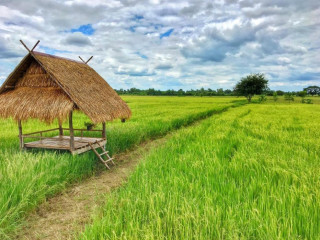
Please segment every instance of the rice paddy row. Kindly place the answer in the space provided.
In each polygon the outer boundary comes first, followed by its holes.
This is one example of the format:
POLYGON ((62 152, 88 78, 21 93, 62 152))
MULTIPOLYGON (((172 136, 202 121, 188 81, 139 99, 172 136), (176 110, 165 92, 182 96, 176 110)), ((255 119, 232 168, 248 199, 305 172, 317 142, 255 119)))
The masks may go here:
POLYGON ((102 210, 79 238, 88 240, 97 239, 320 239, 320 233, 320 148, 320 105, 286 104, 263 104, 261 105, 247 105, 204 120, 201 124, 180 130, 161 147, 153 150, 138 167, 125 185, 112 193, 102 210))
MULTIPOLYGON (((16 230, 25 215, 48 197, 62 190, 71 182, 78 181, 91 175, 100 167, 94 154, 88 153, 73 157, 68 153, 49 151, 35 151, 19 152, 18 131, 16 123, 10 120, 0 120, 2 128, 0 136, 0 239, 5 239, 16 230)), ((152 97, 136 97, 126 96, 125 98, 133 112, 133 118, 124 124, 117 122, 107 124, 108 149, 112 154, 125 151, 144 141, 166 134, 170 131, 190 124, 197 120, 208 117, 215 113, 223 111, 231 107, 240 105, 244 103, 243 99, 231 98, 206 98, 152 97)), ((23 129, 25 133, 41 130, 49 127, 35 120, 31 120, 23 124, 23 129)), ((76 113, 74 117, 74 128, 83 128, 84 122, 89 121, 84 114, 76 113)), ((57 123, 51 127, 56 127, 57 123)))

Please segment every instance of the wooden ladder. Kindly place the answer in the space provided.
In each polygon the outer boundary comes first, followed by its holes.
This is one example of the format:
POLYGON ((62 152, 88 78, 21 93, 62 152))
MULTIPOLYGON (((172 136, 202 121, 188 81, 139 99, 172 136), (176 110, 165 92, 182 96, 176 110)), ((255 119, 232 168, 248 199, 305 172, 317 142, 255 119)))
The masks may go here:
POLYGON ((113 160, 114 159, 110 157, 107 150, 106 152, 104 148, 104 147, 100 145, 101 144, 97 141, 92 144, 93 143, 89 143, 89 144, 91 148, 95 154, 104 165, 109 169, 110 169, 110 166, 108 164, 111 162, 114 166, 115 164, 113 160), (100 153, 96 150, 97 149, 93 147, 93 144, 98 144, 99 147, 102 151, 102 153, 100 153), (104 155, 106 158, 105 160, 103 157, 104 155))

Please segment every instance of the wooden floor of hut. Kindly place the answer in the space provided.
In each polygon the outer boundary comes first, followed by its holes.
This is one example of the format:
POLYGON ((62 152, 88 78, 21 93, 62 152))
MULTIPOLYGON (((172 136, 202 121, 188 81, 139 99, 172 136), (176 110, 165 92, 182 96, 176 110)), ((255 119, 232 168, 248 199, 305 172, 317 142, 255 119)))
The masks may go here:
POLYGON ((85 152, 91 150, 90 144, 88 143, 91 143, 94 148, 97 148, 101 146, 105 146, 107 141, 107 140, 103 138, 81 137, 74 137, 74 151, 70 150, 70 136, 54 136, 56 137, 52 137, 43 139, 36 141, 25 143, 24 146, 26 148, 39 148, 48 149, 63 150, 67 150, 71 151, 73 155, 74 154, 77 154, 85 152))

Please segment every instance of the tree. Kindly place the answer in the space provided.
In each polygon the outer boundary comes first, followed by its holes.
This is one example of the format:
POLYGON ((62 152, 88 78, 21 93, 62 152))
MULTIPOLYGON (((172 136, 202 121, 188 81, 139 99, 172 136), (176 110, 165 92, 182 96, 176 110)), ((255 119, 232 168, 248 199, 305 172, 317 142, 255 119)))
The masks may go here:
POLYGON ((316 95, 320 95, 320 87, 316 86, 309 86, 309 87, 302 89, 307 92, 308 95, 312 95, 312 96, 316 95))
POLYGON ((297 93, 298 96, 303 98, 307 96, 307 91, 301 91, 297 93))
POLYGON ((278 96, 282 96, 286 93, 280 90, 277 90, 276 92, 278 96))
POLYGON ((278 99, 278 95, 276 91, 274 91, 273 94, 273 99, 275 103, 278 99))
POLYGON ((290 102, 293 101, 294 101, 294 97, 293 93, 289 92, 284 95, 285 100, 290 102))
POLYGON ((258 73, 256 74, 251 74, 246 77, 242 78, 236 85, 234 89, 234 91, 237 95, 241 95, 246 97, 249 103, 250 102, 251 102, 252 97, 256 94, 261 94, 268 89, 268 81, 265 77, 264 74, 258 73))

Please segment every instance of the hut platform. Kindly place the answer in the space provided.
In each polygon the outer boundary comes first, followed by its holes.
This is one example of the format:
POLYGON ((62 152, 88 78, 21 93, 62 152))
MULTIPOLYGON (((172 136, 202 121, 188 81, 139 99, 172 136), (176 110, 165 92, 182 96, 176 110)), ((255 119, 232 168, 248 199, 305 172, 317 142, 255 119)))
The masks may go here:
POLYGON ((25 143, 24 146, 26 148, 39 148, 46 149, 65 150, 69 150, 73 154, 78 154, 83 153, 87 151, 92 150, 91 146, 92 146, 99 149, 100 145, 105 146, 107 141, 105 141, 107 140, 102 138, 82 137, 74 137, 74 150, 71 151, 70 147, 70 136, 56 136, 54 137, 46 138, 36 141, 25 143))
MULTIPOLYGON (((67 135, 61 135, 50 137, 44 137, 42 134, 46 132, 50 132, 58 129, 52 129, 48 130, 22 135, 22 139, 23 143, 22 144, 24 149, 33 148, 51 149, 58 150, 67 150, 74 154, 78 154, 83 153, 90 150, 100 148, 105 148, 106 142, 107 144, 107 139, 103 137, 84 137, 82 132, 87 130, 81 130, 81 136, 75 136, 71 137, 67 135), (36 141, 24 142, 25 138, 38 138, 36 141), (35 136, 35 134, 40 134, 40 136, 35 136), (69 143, 72 141, 72 144, 69 143)), ((99 132, 101 130, 90 130, 99 132)), ((62 129, 65 130, 70 130, 68 129, 62 129)))

